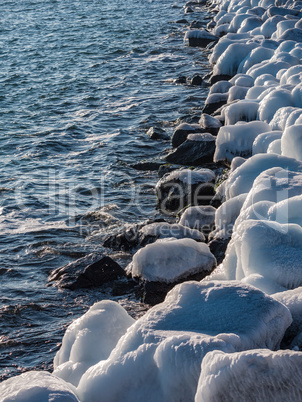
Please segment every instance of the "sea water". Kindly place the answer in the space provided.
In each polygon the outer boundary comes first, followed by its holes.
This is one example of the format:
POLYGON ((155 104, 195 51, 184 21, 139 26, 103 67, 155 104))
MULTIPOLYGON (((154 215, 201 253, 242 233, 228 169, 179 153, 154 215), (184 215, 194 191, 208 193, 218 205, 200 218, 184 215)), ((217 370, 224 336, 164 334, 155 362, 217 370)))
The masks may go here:
MULTIPOLYGON (((174 22, 185 17, 189 22, 197 18, 206 24, 206 13, 184 15, 183 1, 157 0, 10 0, 1 2, 0 29, 0 117, 0 161, 0 380, 30 369, 51 369, 52 361, 68 323, 85 312, 93 302, 112 296, 103 290, 81 290, 72 292, 47 286, 47 277, 50 271, 94 251, 109 252, 101 247, 103 239, 125 224, 159 216, 153 187, 158 179, 156 171, 137 171, 132 165, 143 160, 159 161, 170 146, 169 141, 151 141, 145 131, 152 126, 161 127, 171 134, 177 122, 199 116, 207 92, 206 88, 173 84, 173 78, 208 72, 207 58, 204 52, 184 46, 183 39, 187 25, 174 22)), ((130 302, 121 298, 120 302, 131 308, 130 302)))

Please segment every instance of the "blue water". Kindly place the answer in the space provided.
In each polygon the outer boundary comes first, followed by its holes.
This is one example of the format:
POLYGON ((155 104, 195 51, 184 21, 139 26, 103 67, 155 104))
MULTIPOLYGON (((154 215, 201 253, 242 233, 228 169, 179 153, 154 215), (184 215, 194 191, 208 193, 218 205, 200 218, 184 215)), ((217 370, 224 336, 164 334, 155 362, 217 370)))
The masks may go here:
MULTIPOLYGON (((0 24, 0 152, 1 156, 0 173, 0 379, 34 368, 51 369, 51 363, 67 325, 75 318, 84 313, 93 302, 110 296, 110 292, 96 290, 69 292, 46 286, 48 273, 53 269, 95 250, 102 250, 101 243, 103 238, 126 223, 159 216, 153 188, 158 178, 156 172, 134 170, 130 165, 143 160, 159 160, 169 147, 169 142, 151 141, 144 132, 151 126, 161 126, 170 134, 178 121, 199 115, 206 95, 206 88, 175 85, 172 80, 182 75, 191 76, 197 72, 204 74, 208 72, 206 54, 199 50, 185 47, 183 41, 186 26, 172 22, 182 18, 203 20, 205 13, 185 15, 182 1, 158 0, 87 0, 4 0, 1 5, 0 24)), ((140 313, 140 304, 123 297, 119 301, 135 315, 140 313)))

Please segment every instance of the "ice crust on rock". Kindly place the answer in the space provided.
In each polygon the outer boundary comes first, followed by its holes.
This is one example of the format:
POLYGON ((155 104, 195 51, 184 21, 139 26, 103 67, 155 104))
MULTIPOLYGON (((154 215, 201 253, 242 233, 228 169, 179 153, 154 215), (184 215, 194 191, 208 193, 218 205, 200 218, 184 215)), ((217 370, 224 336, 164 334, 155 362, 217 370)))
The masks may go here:
POLYGON ((81 377, 88 368, 102 360, 106 360, 122 335, 126 332, 127 328, 135 322, 119 304, 113 301, 105 300, 96 303, 82 316, 74 321, 67 329, 63 338, 62 345, 60 349, 57 353, 54 360, 54 374, 64 380, 77 386, 81 377))
POLYGON ((127 266, 127 273, 135 277, 139 277, 147 281, 152 281, 170 283, 175 282, 182 278, 198 273, 210 271, 216 266, 216 260, 210 251, 208 246, 203 243, 199 243, 191 239, 169 239, 165 241, 158 241, 141 249, 134 255, 132 263, 127 266))
MULTIPOLYGON (((222 161, 226 161, 231 162, 234 157, 239 156, 251 156, 252 152, 253 144, 257 136, 262 133, 270 131, 270 126, 266 123, 259 121, 248 122, 248 123, 233 125, 227 125, 223 127, 219 130, 216 142, 216 148, 214 156, 214 162, 222 161)), ((230 106, 236 106, 236 104, 230 106)))
POLYGON ((223 269, 228 280, 240 280, 252 274, 259 274, 266 278, 287 289, 292 289, 302 285, 302 271, 300 262, 302 257, 302 230, 301 226, 294 224, 280 224, 276 222, 265 220, 245 220, 234 230, 231 242, 228 246, 225 259, 223 262, 223 269))
POLYGON ((281 138, 281 147, 282 155, 283 155, 297 159, 297 160, 302 161, 302 124, 296 124, 298 125, 291 126, 286 128, 281 138))
POLYGON ((145 237, 153 237, 158 239, 173 238, 177 239, 190 238, 197 241, 205 241, 204 235, 198 230, 193 227, 189 228, 181 223, 177 224, 171 224, 164 222, 157 222, 145 226, 140 230, 140 234, 145 237))
POLYGON ((179 224, 190 228, 199 230, 204 231, 202 230, 210 228, 214 225, 216 209, 211 206, 194 206, 192 207, 188 207, 183 213, 179 221, 179 224))
POLYGON ((77 389, 82 402, 98 402, 100 394, 107 402, 120 400, 132 402, 144 400, 147 402, 156 400, 166 402, 173 400, 186 401, 194 400, 203 357, 211 350, 222 350, 226 352, 232 352, 253 348, 277 348, 287 327, 291 324, 291 316, 288 309, 282 304, 252 287, 234 282, 186 282, 173 288, 168 294, 164 302, 152 308, 132 326, 120 340, 108 359, 90 368, 83 376, 77 389))
POLYGON ((283 133, 282 131, 270 131, 258 135, 254 141, 253 143, 252 150, 253 155, 260 153, 266 153, 268 148, 271 143, 277 139, 281 139, 281 137, 283 133))
POLYGON ((0 398, 1 402, 42 402, 46 401, 57 402, 79 402, 75 387, 61 379, 45 371, 30 371, 8 379, 0 384, 0 398))
POLYGON ((275 167, 279 167, 293 171, 302 172, 302 163, 295 159, 273 154, 258 154, 251 157, 229 175, 228 179, 217 188, 216 193, 223 199, 227 200, 238 195, 249 192, 256 177, 265 170, 275 167))
POLYGON ((281 350, 276 352, 265 349, 256 349, 254 350, 245 351, 234 353, 225 353, 221 351, 217 351, 209 352, 203 360, 201 374, 195 399, 195 402, 230 401, 251 401, 258 402, 269 401, 284 402, 285 400, 292 401, 302 401, 302 387, 300 379, 302 374, 302 353, 286 350, 281 350))

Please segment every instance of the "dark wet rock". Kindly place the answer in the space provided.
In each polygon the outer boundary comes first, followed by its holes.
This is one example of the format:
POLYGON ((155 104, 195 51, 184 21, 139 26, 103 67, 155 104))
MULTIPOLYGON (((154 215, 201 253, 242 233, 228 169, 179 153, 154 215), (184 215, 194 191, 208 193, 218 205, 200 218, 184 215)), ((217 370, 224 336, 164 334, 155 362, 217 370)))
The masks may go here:
POLYGON ((123 250, 128 251, 139 246, 140 242, 140 231, 143 227, 152 223, 159 222, 166 222, 160 218, 155 220, 149 220, 137 224, 127 225, 119 230, 118 232, 111 235, 106 238, 103 244, 104 247, 110 248, 114 250, 123 250))
POLYGON ((163 163, 158 162, 146 161, 142 161, 144 162, 139 162, 135 164, 131 165, 131 167, 137 170, 146 171, 155 171, 159 169, 162 164, 163 163))
POLYGON ((189 134, 187 140, 178 147, 171 152, 166 157, 167 162, 174 163, 183 164, 181 165, 198 166, 204 164, 202 163, 212 162, 215 150, 216 138, 212 135, 208 133, 202 134, 189 134))
POLYGON ((193 78, 192 76, 191 82, 190 80, 191 85, 196 86, 201 86, 203 84, 203 80, 201 76, 197 74, 194 74, 193 78))
POLYGON ((161 165, 159 169, 158 170, 158 177, 160 178, 164 176, 164 175, 173 171, 179 168, 179 166, 172 164, 170 164, 166 163, 168 164, 161 165))
POLYGON ((224 81, 229 81, 232 77, 233 76, 222 74, 224 75, 220 74, 222 75, 212 75, 210 80, 210 84, 211 86, 217 82, 219 81, 226 80, 224 81))
POLYGON ((214 21, 210 21, 207 25, 207 29, 211 30, 211 29, 215 28, 216 24, 217 23, 213 20, 214 21))
POLYGON ((191 124, 183 123, 178 126, 175 129, 171 139, 172 147, 175 148, 182 144, 184 142, 185 142, 189 134, 194 133, 204 133, 205 131, 200 125, 196 124, 191 124))
POLYGON ((156 140, 169 140, 170 138, 170 137, 166 132, 166 131, 159 127, 152 127, 147 131, 147 135, 151 138, 149 139, 156 140))
POLYGON ((184 76, 179 76, 178 78, 173 81, 173 83, 178 84, 186 84, 187 82, 187 78, 184 76))
POLYGON ((204 129, 211 134, 215 136, 217 136, 219 130, 222 125, 220 121, 216 118, 205 113, 202 113, 199 121, 199 125, 204 129))
POLYGON ((210 202, 214 194, 214 188, 215 176, 214 172, 208 169, 198 169, 194 170, 186 169, 179 169, 164 176, 160 179, 155 188, 158 201, 158 207, 165 213, 176 213, 188 205, 208 205, 210 202))
POLYGON ((225 253, 227 248, 227 246, 230 240, 230 238, 216 238, 212 240, 208 243, 208 247, 209 246, 211 252, 215 257, 217 261, 217 264, 221 264, 225 257, 225 253))
POLYGON ((182 24, 186 24, 189 22, 185 19, 181 19, 176 21, 175 22, 175 23, 182 24))
POLYGON ((48 281, 61 288, 66 288, 72 290, 83 288, 99 287, 106 283, 126 276, 125 271, 121 268, 119 264, 114 261, 109 257, 102 254, 97 254, 93 253, 52 271, 49 276, 48 281))
POLYGON ((200 21, 195 21, 195 20, 191 22, 190 27, 192 29, 196 29, 205 27, 204 26, 204 22, 200 21))
POLYGON ((118 281, 114 281, 111 288, 111 292, 112 296, 120 296, 127 295, 134 292, 138 286, 137 281, 127 278, 129 279, 123 279, 118 281))
POLYGON ((154 282, 144 281, 140 281, 140 291, 137 296, 140 297, 143 302, 148 304, 153 305, 163 302, 167 294, 171 289, 178 284, 188 281, 200 281, 211 273, 215 267, 213 267, 212 271, 205 271, 192 275, 190 275, 183 279, 173 283, 154 282))
POLYGON ((113 248, 111 249, 128 250, 143 247, 154 242, 159 239, 163 239, 173 237, 179 239, 186 238, 190 238, 196 241, 202 242, 206 240, 200 231, 185 227, 179 224, 170 224, 162 220, 155 222, 146 222, 139 224, 135 224, 123 229, 117 233, 108 237, 102 246, 113 248))
POLYGON ((226 93, 220 93, 218 94, 210 94, 207 99, 207 102, 202 110, 202 113, 210 115, 217 111, 220 108, 226 104, 228 99, 228 94, 226 93))
POLYGON ((195 11, 190 7, 186 7, 185 9, 185 13, 188 14, 188 13, 192 13, 195 11))

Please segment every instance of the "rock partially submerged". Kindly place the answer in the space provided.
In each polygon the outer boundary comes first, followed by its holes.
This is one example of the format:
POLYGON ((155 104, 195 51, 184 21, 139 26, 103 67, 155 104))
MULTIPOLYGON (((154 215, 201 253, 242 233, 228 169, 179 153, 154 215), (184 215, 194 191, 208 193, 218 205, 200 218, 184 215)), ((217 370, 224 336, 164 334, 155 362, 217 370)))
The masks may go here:
POLYGON ((183 123, 179 125, 175 128, 175 129, 171 139, 172 147, 175 148, 182 144, 184 142, 185 142, 189 134, 200 133, 204 133, 205 131, 200 125, 196 124, 191 124, 183 123))
POLYGON ((208 205, 214 194, 214 190, 215 176, 214 172, 209 169, 198 169, 194 170, 186 169, 179 169, 167 174, 160 179, 155 188, 158 200, 159 208, 166 213, 177 212, 185 207, 189 205, 208 205))
POLYGON ((146 134, 151 138, 149 139, 156 140, 169 140, 170 138, 170 137, 166 132, 166 131, 159 127, 151 127, 147 132, 146 134))
POLYGON ((173 163, 177 163, 183 165, 195 166, 199 166, 205 163, 212 162, 215 150, 216 138, 212 135, 208 133, 202 134, 189 134, 185 142, 184 142, 174 150, 168 154, 165 158, 167 162, 173 163))
POLYGON ((49 276, 48 281, 54 285, 62 288, 66 288, 72 290, 83 288, 98 287, 103 285, 106 283, 126 276, 125 271, 121 268, 119 264, 114 261, 109 257, 102 254, 96 254, 92 253, 84 257, 52 271, 49 276))

